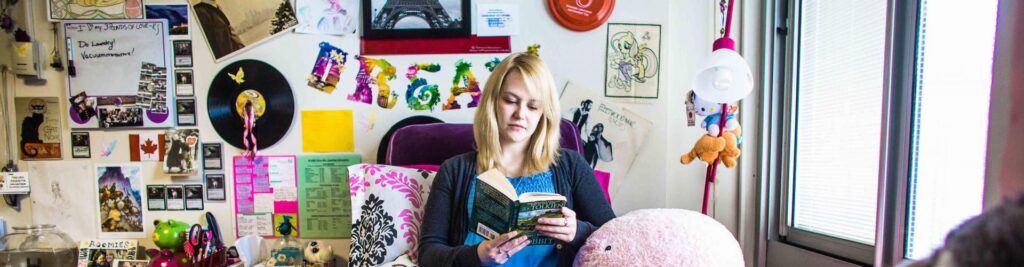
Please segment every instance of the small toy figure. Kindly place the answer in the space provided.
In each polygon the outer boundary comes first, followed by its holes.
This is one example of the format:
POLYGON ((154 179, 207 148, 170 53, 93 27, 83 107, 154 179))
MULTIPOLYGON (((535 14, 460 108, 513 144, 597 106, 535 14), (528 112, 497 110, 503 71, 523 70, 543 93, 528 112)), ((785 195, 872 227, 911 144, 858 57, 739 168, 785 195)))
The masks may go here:
POLYGON ((308 267, 326 267, 333 266, 333 251, 331 246, 324 244, 318 240, 314 240, 309 242, 305 248, 304 252, 305 266, 308 267))

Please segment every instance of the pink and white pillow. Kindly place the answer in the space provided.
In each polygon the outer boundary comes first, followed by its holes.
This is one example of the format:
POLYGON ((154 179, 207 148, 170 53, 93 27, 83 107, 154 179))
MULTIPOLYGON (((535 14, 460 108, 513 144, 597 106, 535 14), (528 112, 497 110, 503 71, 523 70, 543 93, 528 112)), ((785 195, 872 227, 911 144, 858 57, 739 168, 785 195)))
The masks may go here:
POLYGON ((352 241, 350 249, 351 266, 376 266, 386 262, 391 262, 406 253, 412 261, 416 261, 420 224, 423 218, 423 210, 436 171, 375 164, 359 164, 348 167, 352 210, 352 241))

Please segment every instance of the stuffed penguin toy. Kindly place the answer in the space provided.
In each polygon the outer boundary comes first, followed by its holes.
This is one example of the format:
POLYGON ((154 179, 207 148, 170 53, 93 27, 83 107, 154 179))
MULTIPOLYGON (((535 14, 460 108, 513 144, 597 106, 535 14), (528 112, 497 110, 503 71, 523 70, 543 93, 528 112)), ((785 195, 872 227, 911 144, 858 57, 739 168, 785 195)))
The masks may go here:
POLYGON ((306 262, 306 267, 318 267, 329 266, 333 258, 333 252, 331 246, 322 244, 323 243, 317 240, 313 240, 308 243, 304 250, 304 258, 306 262))

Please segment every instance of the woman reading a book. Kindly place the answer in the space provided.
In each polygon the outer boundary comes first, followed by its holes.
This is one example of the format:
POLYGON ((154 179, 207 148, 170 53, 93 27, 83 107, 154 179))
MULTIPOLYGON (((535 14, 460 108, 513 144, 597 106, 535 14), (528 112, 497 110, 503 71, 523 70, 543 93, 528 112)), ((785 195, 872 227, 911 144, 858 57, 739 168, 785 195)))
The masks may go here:
POLYGON ((474 135, 477 151, 453 157, 442 164, 433 184, 426 204, 419 243, 419 264, 423 266, 570 266, 579 248, 590 234, 615 216, 588 164, 578 152, 559 148, 560 110, 553 79, 548 68, 536 54, 514 53, 506 58, 495 68, 484 87, 481 101, 474 118, 474 135), (555 239, 555 245, 530 245, 527 236, 521 236, 515 231, 500 234, 489 240, 480 235, 478 225, 469 225, 473 217, 474 192, 478 189, 477 176, 493 168, 503 173, 519 194, 531 192, 558 193, 566 198, 566 203, 556 218, 539 218, 535 229, 538 235, 555 239))

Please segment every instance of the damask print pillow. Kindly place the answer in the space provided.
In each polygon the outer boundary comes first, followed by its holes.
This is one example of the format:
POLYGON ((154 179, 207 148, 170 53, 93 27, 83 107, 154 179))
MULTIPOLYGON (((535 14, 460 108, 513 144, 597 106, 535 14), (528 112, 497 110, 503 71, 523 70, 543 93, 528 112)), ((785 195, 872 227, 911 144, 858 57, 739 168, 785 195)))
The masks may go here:
POLYGON ((386 262, 391 262, 406 253, 414 263, 417 257, 419 230, 428 193, 436 172, 411 168, 371 164, 357 164, 349 167, 352 214, 352 242, 350 248, 351 266, 376 266, 386 262))

